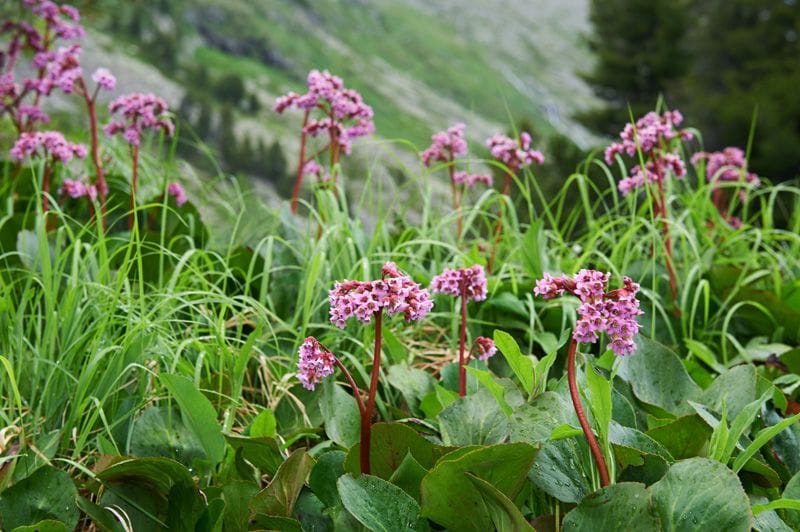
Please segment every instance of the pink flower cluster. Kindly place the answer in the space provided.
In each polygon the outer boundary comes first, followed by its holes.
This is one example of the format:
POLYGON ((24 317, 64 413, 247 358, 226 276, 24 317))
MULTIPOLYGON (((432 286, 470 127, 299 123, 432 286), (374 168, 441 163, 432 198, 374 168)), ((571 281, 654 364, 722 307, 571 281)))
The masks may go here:
POLYGON ((152 94, 133 93, 116 98, 109 105, 110 114, 120 113, 123 117, 109 123, 104 129, 107 135, 113 135, 121 132, 126 141, 133 146, 139 146, 141 142, 141 135, 144 129, 152 128, 161 130, 167 135, 172 135, 175 126, 167 115, 168 111, 167 103, 161 98, 152 94))
POLYGON ((184 189, 180 183, 176 182, 173 182, 168 185, 167 193, 174 198, 178 207, 180 207, 187 202, 187 197, 184 189))
POLYGON ((515 172, 530 165, 535 162, 540 165, 544 162, 544 157, 542 153, 532 148, 531 143, 532 139, 530 134, 526 132, 520 132, 519 141, 511 138, 505 135, 495 135, 487 139, 486 143, 490 150, 492 157, 503 163, 513 172, 515 172))
POLYGON ((290 108, 297 108, 308 112, 318 108, 325 117, 308 121, 303 132, 314 137, 327 131, 345 153, 349 155, 353 139, 374 133, 373 109, 365 103, 359 92, 344 87, 342 79, 325 71, 312 70, 307 77, 308 92, 302 95, 292 92, 278 98, 273 108, 275 112, 280 113, 290 108))
POLYGON ((450 295, 455 297, 459 297, 463 294, 469 301, 481 301, 486 299, 487 295, 487 282, 484 269, 479 265, 473 265, 472 267, 455 270, 451 269, 446 269, 439 275, 434 277, 431 284, 431 290, 435 293, 440 293, 450 295))
POLYGON ((465 171, 456 171, 453 176, 453 181, 457 184, 463 184, 470 188, 479 183, 483 183, 488 186, 492 186, 493 182, 492 176, 487 174, 470 174, 465 171))
POLYGON ((53 31, 56 37, 66 40, 81 38, 85 35, 85 32, 79 24, 80 18, 79 12, 75 7, 66 4, 59 6, 54 2, 47 0, 25 0, 24 3, 32 12, 36 16, 45 22, 49 30, 53 31))
POLYGON ((421 153, 423 163, 426 167, 430 167, 433 162, 451 162, 456 158, 467 154, 467 143, 464 137, 466 127, 464 123, 457 123, 446 130, 432 135, 432 145, 421 153))
POLYGON ((385 309, 389 316, 402 313, 408 322, 421 320, 431 309, 433 305, 427 290, 422 288, 409 277, 404 274, 390 261, 383 268, 383 278, 375 281, 348 281, 336 282, 333 289, 329 291, 330 313, 331 322, 339 328, 344 328, 346 321, 354 316, 363 323, 369 323, 376 312, 385 309))
POLYGON ((93 202, 97 197, 97 193, 98 191, 96 186, 88 184, 83 180, 64 179, 62 185, 58 191, 58 195, 66 195, 74 199, 86 197, 93 202))
POLYGON ((87 152, 85 146, 78 144, 68 142, 60 132, 54 131, 43 131, 45 132, 22 133, 10 151, 11 158, 21 162, 27 155, 33 157, 38 156, 52 159, 54 161, 66 163, 73 159, 73 157, 84 158, 87 152))
POLYGON ((319 342, 316 338, 309 336, 304 340, 299 349, 298 372, 298 379, 305 388, 309 390, 314 390, 316 385, 334 372, 336 360, 334 355, 319 342))
POLYGON ((497 353, 497 348, 492 339, 482 336, 478 336, 474 342, 473 347, 478 359, 484 361, 489 359, 497 353))
POLYGON ((319 180, 317 181, 326 182, 330 181, 330 173, 322 167, 313 159, 306 162, 303 168, 303 175, 314 176, 319 180))
POLYGON ((636 295, 639 290, 639 285, 626 276, 623 280, 623 287, 608 292, 606 288, 610 274, 582 268, 573 280, 567 276, 553 277, 545 272, 543 279, 537 281, 534 293, 548 299, 563 295, 565 291, 576 296, 582 301, 577 311, 579 316, 573 334, 573 339, 578 342, 587 343, 595 343, 598 338, 598 333, 605 332, 611 337, 610 347, 618 355, 632 354, 636 347, 633 338, 638 332, 639 326, 636 320, 638 315, 642 314, 636 295))
POLYGON ((757 185, 761 182, 756 174, 752 173, 747 170, 747 162, 743 150, 737 147, 727 147, 723 151, 711 152, 698 152, 693 155, 691 161, 693 165, 697 166, 702 161, 706 161, 706 176, 709 182, 722 181, 744 181, 757 185))
POLYGON ((673 152, 672 139, 690 140, 694 137, 690 131, 676 129, 683 122, 683 115, 677 110, 664 112, 661 116, 654 112, 650 112, 638 120, 635 125, 628 123, 620 134, 621 142, 615 143, 606 148, 604 155, 606 163, 611 165, 619 153, 634 157, 639 149, 648 161, 643 169, 640 164, 633 167, 630 176, 620 181, 619 188, 623 195, 627 196, 632 190, 644 186, 645 183, 661 181, 671 174, 680 179, 687 173, 683 160, 673 152))

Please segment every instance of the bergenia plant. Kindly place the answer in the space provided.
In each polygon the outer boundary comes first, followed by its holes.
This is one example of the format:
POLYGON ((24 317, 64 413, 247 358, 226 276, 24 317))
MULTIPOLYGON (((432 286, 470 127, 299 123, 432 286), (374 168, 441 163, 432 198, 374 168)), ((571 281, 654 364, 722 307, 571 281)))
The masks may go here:
POLYGON ((36 23, 20 22, 7 22, 1 30, 10 34, 8 45, 1 55, 4 59, 0 76, 0 115, 8 114, 12 123, 20 135, 34 131, 36 124, 48 122, 50 117, 41 110, 41 97, 50 97, 54 90, 59 89, 66 94, 75 94, 81 97, 85 105, 89 121, 91 158, 95 171, 95 178, 93 184, 85 183, 83 187, 67 187, 68 195, 75 197, 81 191, 91 201, 99 195, 103 221, 105 225, 105 200, 108 190, 100 152, 96 106, 100 90, 112 91, 116 84, 116 79, 106 68, 99 68, 92 75, 94 88, 86 81, 80 63, 81 48, 76 43, 53 50, 57 40, 72 40, 84 37, 84 30, 79 24, 80 16, 78 10, 68 5, 59 5, 47 0, 29 0, 24 3, 34 17, 36 23), (25 79, 18 85, 14 78, 14 69, 21 52, 27 52, 32 55, 31 66, 37 75, 25 79))
MULTIPOLYGON (((46 214, 49 210, 49 194, 52 176, 57 164, 66 164, 75 157, 83 158, 88 154, 84 145, 68 142, 60 132, 54 131, 46 131, 42 132, 23 132, 10 151, 11 158, 21 163, 27 157, 43 160, 42 195, 42 211, 46 214)), ((69 187, 69 179, 64 183, 69 187)))
MULTIPOLYGON (((722 187, 720 186, 721 182, 746 183, 756 186, 760 183, 759 176, 747 170, 747 162, 743 150, 737 147, 728 147, 721 151, 713 152, 698 152, 693 155, 691 161, 693 165, 698 166, 705 161, 705 174, 712 188, 712 201, 722 217, 733 227, 737 228, 742 226, 741 219, 729 213, 729 204, 722 187)), ((747 198, 744 190, 740 190, 739 197, 742 202, 747 198)))
POLYGON ((359 93, 344 86, 342 79, 325 71, 312 70, 307 77, 307 93, 302 95, 291 92, 277 99, 273 109, 276 113, 283 113, 286 109, 295 108, 303 110, 303 118, 300 141, 299 162, 291 202, 291 211, 296 215, 303 175, 317 175, 321 180, 323 173, 318 165, 311 166, 307 165, 324 152, 329 151, 329 169, 326 175, 332 176, 335 184, 339 157, 342 152, 350 154, 353 139, 374 133, 373 109, 365 103, 359 93), (328 142, 315 153, 310 155, 306 153, 308 137, 316 137, 327 134, 328 142))
POLYGON ((545 273, 542 279, 538 280, 533 292, 547 300, 567 293, 578 297, 582 303, 577 310, 578 316, 569 347, 567 365, 568 384, 573 406, 596 463, 602 486, 607 486, 610 482, 608 470, 603 453, 588 422, 582 406, 576 380, 575 358, 578 343, 597 343, 600 333, 604 333, 610 338, 609 347, 619 356, 632 354, 636 348, 634 338, 640 329, 636 319, 641 313, 636 295, 639 290, 639 285, 626 276, 623 280, 623 287, 611 290, 607 289, 610 274, 582 268, 574 278, 565 276, 555 277, 545 273))
POLYGON ((446 130, 435 134, 431 138, 433 143, 421 153, 422 162, 427 168, 436 163, 442 163, 446 165, 449 173, 453 206, 457 213, 457 239, 460 239, 462 231, 462 218, 461 205, 463 196, 467 188, 471 188, 481 182, 491 187, 493 181, 491 175, 485 174, 472 174, 462 170, 456 170, 455 159, 467 154, 467 142, 464 136, 466 126, 462 123, 457 123, 446 130))
POLYGON ((305 387, 311 389, 325 377, 333 373, 334 365, 339 366, 352 388, 358 404, 361 422, 360 439, 360 461, 361 473, 370 473, 370 455, 371 429, 381 364, 382 320, 384 312, 389 316, 402 314, 406 322, 419 321, 430 312, 433 305, 429 292, 400 271, 394 263, 388 262, 383 266, 381 279, 372 281, 337 281, 329 294, 331 323, 342 329, 350 318, 355 317, 359 322, 367 324, 374 320, 375 334, 372 369, 366 403, 364 402, 356 383, 344 366, 313 337, 307 338, 300 350, 300 359, 298 363, 298 378, 305 387))
MULTIPOLYGON (((462 268, 457 270, 446 269, 439 275, 434 277, 431 284, 431 292, 445 294, 460 298, 461 306, 459 344, 459 395, 463 397, 466 393, 466 366, 469 361, 465 355, 467 320, 467 301, 484 301, 487 296, 487 281, 483 267, 478 264, 468 268, 462 268)), ((476 351, 478 359, 486 360, 497 352, 491 339, 480 337, 474 343, 469 355, 476 351)))
POLYGON ((660 115, 654 112, 648 113, 634 124, 627 124, 620 134, 621 142, 615 143, 606 148, 604 155, 606 163, 611 165, 618 155, 624 154, 635 158, 640 152, 644 162, 644 167, 639 163, 631 169, 630 175, 622 179, 617 186, 624 197, 637 189, 645 187, 649 189, 656 215, 661 218, 665 247, 666 267, 668 272, 671 295, 675 314, 679 316, 677 300, 678 287, 671 240, 664 182, 670 175, 680 180, 686 173, 685 163, 677 152, 680 147, 680 141, 693 139, 693 134, 687 129, 676 129, 683 121, 682 113, 676 111, 667 111, 660 115))
MULTIPOLYGON (((524 131, 519 134, 519 139, 513 139, 505 135, 498 134, 487 139, 486 143, 490 150, 491 156, 497 161, 503 165, 505 174, 502 192, 503 196, 509 196, 513 179, 518 172, 534 163, 541 165, 544 161, 544 157, 541 152, 532 148, 532 138, 529 133, 524 131)), ((505 202, 501 202, 492 246, 487 266, 489 274, 493 271, 497 248, 502 238, 505 202)))
POLYGON ((174 125, 168 114, 168 105, 163 99, 152 94, 145 94, 135 93, 122 96, 115 99, 109 104, 109 112, 113 115, 119 113, 121 117, 113 120, 105 126, 105 132, 109 135, 121 134, 130 147, 132 160, 132 169, 129 222, 129 228, 133 227, 135 219, 135 200, 137 188, 139 153, 142 133, 147 129, 155 129, 160 130, 167 135, 171 135, 174 131, 174 125))

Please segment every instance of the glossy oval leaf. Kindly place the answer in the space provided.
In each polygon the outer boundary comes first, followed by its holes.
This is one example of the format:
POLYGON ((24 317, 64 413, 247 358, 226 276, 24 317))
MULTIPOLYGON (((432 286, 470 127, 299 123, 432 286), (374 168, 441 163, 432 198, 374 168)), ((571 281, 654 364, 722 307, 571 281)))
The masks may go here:
POLYGON ((406 530, 414 530, 420 513, 420 506, 415 500, 400 488, 382 479, 369 475, 364 475, 354 478, 350 475, 346 475, 339 478, 337 484, 340 497, 344 506, 357 520, 371 531, 382 532, 398 532, 406 530))

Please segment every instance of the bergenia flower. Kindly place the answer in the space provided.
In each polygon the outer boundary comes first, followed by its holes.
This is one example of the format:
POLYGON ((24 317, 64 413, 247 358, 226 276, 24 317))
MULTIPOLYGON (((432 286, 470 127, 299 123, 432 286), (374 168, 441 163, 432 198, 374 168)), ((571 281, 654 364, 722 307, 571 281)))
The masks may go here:
POLYGON ((96 200, 98 191, 96 186, 88 184, 83 180, 75 180, 67 178, 63 180, 62 185, 58 190, 58 195, 65 195, 71 198, 76 199, 83 197, 87 197, 91 201, 96 200))
POLYGON ((432 292, 450 295, 456 297, 460 297, 463 293, 468 301, 482 301, 486 299, 487 295, 487 282, 485 272, 482 266, 478 265, 473 265, 472 267, 455 270, 451 269, 445 269, 441 274, 436 276, 432 279, 431 286, 432 292))
POLYGON ((21 162, 26 156, 52 158, 53 161, 67 163, 75 157, 84 158, 87 152, 85 146, 75 143, 69 143, 59 131, 43 131, 45 132, 22 133, 10 151, 11 158, 21 162))
POLYGON ((497 347, 491 338, 480 336, 475 339, 473 345, 473 349, 477 356, 478 360, 486 361, 497 353, 497 347))
POLYGON ((599 333, 604 332, 611 338, 610 347, 618 356, 634 353, 636 346, 633 340, 639 329, 636 317, 643 313, 639 308, 639 301, 635 298, 640 286, 627 277, 623 278, 623 287, 608 292, 607 287, 610 274, 582 268, 573 280, 567 276, 553 277, 547 273, 537 282, 533 292, 547 300, 562 295, 566 292, 576 296, 582 301, 578 311, 578 318, 573 333, 573 340, 583 343, 597 343, 599 333))
POLYGON ((187 202, 187 197, 184 189, 181 184, 177 182, 173 182, 168 185, 167 192, 170 195, 174 198, 178 207, 180 207, 187 202))
POLYGON ((109 105, 109 111, 112 115, 117 113, 121 114, 121 118, 112 121, 105 127, 105 131, 109 136, 121 133, 127 142, 133 146, 139 146, 141 141, 141 135, 144 129, 159 129, 168 135, 172 135, 175 127, 168 115, 168 105, 163 99, 152 94, 133 93, 116 98, 109 105))
POLYGON ((626 197, 632 190, 642 187, 646 183, 662 181, 669 175, 673 175, 680 180, 687 172, 683 161, 674 151, 676 147, 672 144, 673 139, 689 140, 694 137, 688 129, 676 129, 683 122, 683 116, 678 110, 664 112, 661 116, 654 112, 650 112, 638 120, 635 125, 627 124, 620 134, 621 141, 611 145, 604 151, 604 157, 607 164, 611 165, 618 154, 626 154, 633 158, 640 149, 646 161, 644 170, 639 164, 632 168, 630 176, 620 180, 619 189, 626 197))
POLYGON ((92 79, 97 83, 98 87, 104 90, 108 91, 112 91, 116 86, 116 79, 107 68, 98 68, 92 75, 92 79))
POLYGON ((691 159, 692 164, 696 166, 702 161, 706 161, 706 177, 709 182, 713 183, 717 181, 729 181, 733 182, 744 181, 756 185, 760 183, 759 177, 755 174, 747 170, 747 162, 743 150, 737 147, 728 147, 723 150, 715 152, 699 152, 694 154, 691 159))
POLYGON ((488 186, 492 186, 493 182, 492 176, 487 174, 470 174, 464 171, 456 171, 453 176, 453 181, 457 184, 461 184, 466 185, 469 189, 479 183, 483 183, 488 186))
POLYGON ((467 154, 467 143, 464 136, 466 126, 462 123, 457 123, 446 130, 435 134, 431 137, 432 143, 430 147, 423 151, 421 155, 423 163, 426 167, 430 167, 433 162, 451 162, 456 158, 467 154))
POLYGON ((403 314, 407 322, 420 320, 430 311, 433 305, 428 292, 410 278, 399 271, 393 263, 387 263, 383 269, 383 279, 371 281, 347 281, 336 282, 333 289, 329 291, 330 313, 331 323, 342 329, 348 319, 354 317, 363 323, 369 323, 376 312, 384 309, 388 315, 403 314))
POLYGON ((309 335, 305 340, 299 349, 298 372, 298 379, 305 388, 309 390, 314 390, 316 385, 334 372, 336 360, 334 355, 315 338, 309 335))
POLYGON ((541 152, 532 148, 531 143, 532 139, 530 134, 526 132, 521 132, 518 140, 509 137, 501 134, 495 135, 487 139, 486 143, 490 150, 492 157, 503 163, 513 172, 529 166, 534 163, 541 165, 544 161, 544 157, 541 152))

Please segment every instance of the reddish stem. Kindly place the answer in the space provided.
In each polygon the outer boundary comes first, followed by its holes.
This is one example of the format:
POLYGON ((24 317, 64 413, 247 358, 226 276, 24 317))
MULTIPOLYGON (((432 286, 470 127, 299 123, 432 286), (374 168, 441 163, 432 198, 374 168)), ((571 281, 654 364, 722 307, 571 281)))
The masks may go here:
POLYGON ((138 169, 139 147, 135 145, 132 148, 132 186, 130 198, 130 211, 128 223, 129 229, 133 228, 135 220, 136 193, 137 189, 138 173, 138 169))
MULTIPOLYGON (((100 206, 102 223, 104 230, 107 226, 106 217, 106 199, 108 189, 101 161, 99 149, 96 104, 95 97, 90 97, 83 81, 81 80, 82 91, 86 104, 89 117, 92 161, 95 168, 96 176, 95 183, 100 200, 100 206)), ((87 197, 90 204, 92 200, 87 197)))
POLYGON ((575 363, 577 343, 573 337, 569 346, 567 366, 569 390, 575 411, 582 429, 586 438, 595 461, 600 478, 602 487, 606 487, 610 484, 609 475, 603 454, 591 428, 587 419, 581 403, 576 381, 575 363))
POLYGON ((678 304, 678 293, 677 278, 674 267, 673 253, 666 207, 666 198, 662 179, 658 179, 658 184, 659 200, 657 206, 659 208, 661 217, 665 243, 666 265, 668 271, 670 287, 674 313, 677 318, 680 318, 680 310, 678 304))
POLYGON ((461 302, 461 320, 460 329, 459 352, 459 395, 463 398, 466 394, 466 371, 465 346, 466 336, 467 312, 466 283, 462 281, 461 292, 460 296, 461 302))
POLYGON ((449 171, 451 186, 451 191, 454 208, 457 213, 457 240, 460 241, 462 232, 462 222, 461 201, 459 196, 455 179, 455 169, 454 162, 451 158, 450 162, 449 171))
POLYGON ((370 459, 371 427, 380 368, 381 345, 382 339, 382 311, 379 310, 374 313, 375 323, 375 334, 373 364, 369 392, 366 405, 361 418, 360 451, 360 458, 361 474, 370 474, 370 459))
MULTIPOLYGON (((490 275, 493 271, 493 267, 497 250, 502 237, 503 227, 503 219, 505 208, 505 203, 503 200, 500 204, 498 217, 495 229, 495 233, 489 260, 487 264, 487 271, 490 275)), ((507 170, 502 191, 503 196, 508 197, 512 181, 512 174, 507 170)))
POLYGON ((292 214, 296 214, 297 212, 300 190, 305 162, 305 154, 307 138, 305 131, 308 122, 310 111, 306 110, 304 114, 303 122, 301 132, 301 137, 299 161, 295 183, 293 189, 291 204, 291 210, 292 214))

